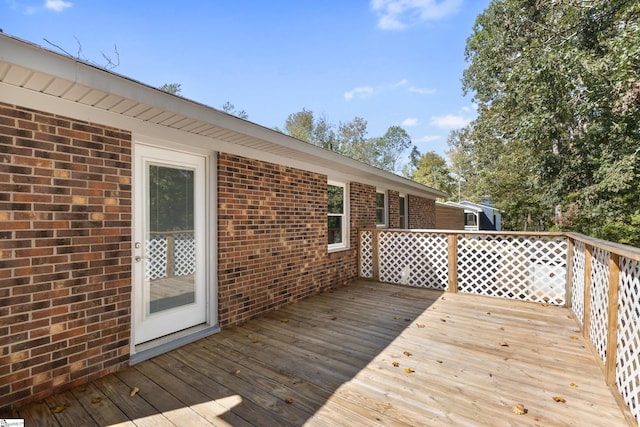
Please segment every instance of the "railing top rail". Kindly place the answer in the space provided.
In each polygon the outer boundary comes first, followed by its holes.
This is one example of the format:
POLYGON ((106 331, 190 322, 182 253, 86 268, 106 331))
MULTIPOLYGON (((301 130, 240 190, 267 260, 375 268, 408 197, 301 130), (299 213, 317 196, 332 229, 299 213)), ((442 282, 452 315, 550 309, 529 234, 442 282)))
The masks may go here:
POLYGON ((461 230, 431 229, 399 229, 377 228, 364 228, 359 231, 388 232, 422 232, 427 233, 450 234, 479 235, 491 235, 502 236, 506 235, 513 236, 535 236, 558 237, 566 237, 566 233, 534 231, 529 232, 511 231, 483 231, 461 230))
POLYGON ((194 230, 176 230, 174 231, 150 231, 149 234, 154 235, 165 235, 169 236, 170 235, 183 234, 190 233, 194 233, 194 230))
POLYGON ((640 261, 640 248, 608 241, 591 237, 577 233, 569 232, 564 234, 570 238, 581 242, 591 246, 600 248, 619 255, 636 261, 640 261))
POLYGON ((364 228, 359 231, 384 232, 417 232, 445 234, 449 235, 453 234, 458 235, 482 235, 505 236, 536 237, 561 237, 582 242, 588 245, 606 250, 610 252, 636 261, 640 261, 640 248, 608 241, 591 237, 578 233, 571 232, 513 231, 478 231, 456 230, 426 229, 394 229, 372 228, 364 228))

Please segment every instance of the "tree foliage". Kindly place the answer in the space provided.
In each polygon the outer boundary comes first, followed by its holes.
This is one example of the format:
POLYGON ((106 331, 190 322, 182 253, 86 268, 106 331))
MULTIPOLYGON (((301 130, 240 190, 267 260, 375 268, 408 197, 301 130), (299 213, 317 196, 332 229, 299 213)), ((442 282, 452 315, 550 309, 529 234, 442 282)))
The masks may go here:
POLYGON ((226 103, 221 106, 222 110, 228 114, 235 116, 242 119, 246 120, 248 119, 248 115, 245 110, 236 110, 235 105, 227 101, 226 103))
POLYGON ((456 188, 456 182, 451 174, 445 158, 439 155, 436 152, 432 151, 426 153, 417 160, 417 166, 410 178, 415 181, 420 183, 445 192, 451 195, 457 192, 456 188))
POLYGON ((640 175, 640 4, 634 0, 568 0, 564 1, 494 0, 477 19, 472 34, 467 41, 466 58, 469 64, 463 76, 463 90, 473 93, 478 107, 478 118, 466 128, 450 137, 450 158, 454 169, 463 179, 465 190, 476 197, 489 193, 506 213, 506 226, 516 229, 527 226, 530 218, 560 229, 580 231, 595 236, 632 244, 640 244, 640 191, 637 184, 640 175))
POLYGON ((401 155, 408 149, 412 147, 411 139, 407 132, 400 126, 390 126, 383 136, 368 138, 367 121, 360 117, 355 117, 352 121, 341 123, 335 128, 324 115, 316 119, 312 111, 304 109, 299 112, 291 114, 286 118, 284 133, 296 138, 330 150, 338 152, 346 156, 391 172, 398 173, 401 167, 400 162, 401 155))
POLYGON ((182 88, 180 83, 166 83, 157 88, 165 92, 175 95, 180 96, 181 94, 182 88))

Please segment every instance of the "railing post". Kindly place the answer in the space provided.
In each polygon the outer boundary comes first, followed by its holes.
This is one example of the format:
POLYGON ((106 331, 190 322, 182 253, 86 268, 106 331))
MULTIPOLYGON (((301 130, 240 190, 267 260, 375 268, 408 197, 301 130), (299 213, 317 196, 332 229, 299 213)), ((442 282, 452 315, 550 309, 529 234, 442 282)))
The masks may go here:
POLYGON ((619 281, 620 271, 619 255, 610 252, 610 267, 609 282, 608 305, 608 322, 607 337, 606 360, 606 369, 605 367, 607 385, 612 386, 616 380, 617 346, 618 330, 617 326, 618 322, 619 281))
POLYGON ((584 301, 583 336, 588 340, 590 340, 590 328, 591 306, 590 302, 591 298, 591 279, 592 259, 593 249, 591 245, 585 243, 585 260, 584 283, 584 301))
POLYGON ((169 234, 166 238, 167 251, 166 254, 166 277, 175 277, 174 254, 174 234, 169 234))
POLYGON ((453 293, 457 292, 458 288, 457 275, 457 234, 448 234, 448 291, 453 293))
POLYGON ((572 309, 572 299, 573 273, 573 267, 574 247, 574 243, 573 238, 567 237, 567 256, 566 267, 567 271, 566 275, 565 296, 565 307, 572 309))
POLYGON ((372 230, 372 257, 373 281, 379 281, 379 254, 378 245, 379 235, 378 237, 379 230, 372 230))

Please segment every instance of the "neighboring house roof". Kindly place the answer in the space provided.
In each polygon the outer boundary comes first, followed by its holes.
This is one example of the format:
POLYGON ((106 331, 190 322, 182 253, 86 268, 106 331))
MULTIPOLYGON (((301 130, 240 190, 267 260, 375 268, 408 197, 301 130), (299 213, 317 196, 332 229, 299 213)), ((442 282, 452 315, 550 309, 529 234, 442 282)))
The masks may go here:
POLYGON ((491 209, 495 211, 497 211, 501 213, 504 213, 504 211, 495 207, 495 206, 484 204, 476 203, 468 201, 462 201, 458 203, 464 206, 467 208, 471 208, 477 211, 478 212, 482 211, 484 209, 491 209))
POLYGON ((482 212, 482 208, 475 206, 462 204, 464 203, 462 202, 457 203, 455 202, 448 201, 443 204, 460 209, 464 209, 465 213, 471 213, 473 212, 478 213, 482 212))
POLYGON ((56 113, 98 123, 105 113, 114 114, 137 125, 126 128, 144 132, 144 125, 153 124, 203 137, 205 148, 282 164, 327 175, 334 179, 355 180, 372 185, 429 198, 447 197, 446 193, 346 157, 338 153, 316 146, 188 99, 170 94, 132 79, 11 36, 0 34, 0 101, 28 107, 42 104, 42 95, 65 101, 65 111, 59 111, 52 105, 51 109, 56 113), (215 145, 205 146, 208 141, 215 140, 215 145), (33 95, 25 96, 25 89, 33 95))

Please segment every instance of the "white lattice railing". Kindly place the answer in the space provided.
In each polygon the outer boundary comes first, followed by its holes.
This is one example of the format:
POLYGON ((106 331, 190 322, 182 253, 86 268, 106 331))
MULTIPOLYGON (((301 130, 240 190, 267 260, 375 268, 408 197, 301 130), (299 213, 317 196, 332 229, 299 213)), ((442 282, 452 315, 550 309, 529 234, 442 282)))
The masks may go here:
POLYGON ((583 333, 598 354, 604 366, 607 383, 616 387, 636 420, 640 424, 640 249, 598 240, 572 233, 568 235, 572 246, 572 261, 573 269, 567 285, 572 295, 571 308, 582 327, 583 333))
POLYGON ((581 326, 582 332, 600 358, 608 384, 616 387, 636 420, 640 422, 640 249, 598 240, 574 233, 530 233, 394 230, 371 229, 360 231, 360 277, 391 283, 445 290, 449 292, 462 292, 568 306, 581 326))
POLYGON ((146 243, 145 253, 149 261, 145 265, 145 280, 151 280, 169 277, 182 276, 193 274, 195 270, 195 239, 193 231, 177 231, 175 232, 158 232, 150 233, 150 236, 146 243))

